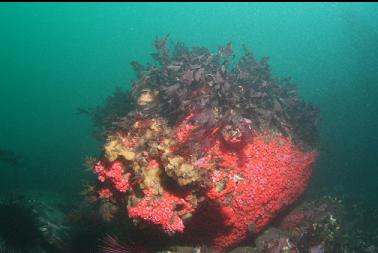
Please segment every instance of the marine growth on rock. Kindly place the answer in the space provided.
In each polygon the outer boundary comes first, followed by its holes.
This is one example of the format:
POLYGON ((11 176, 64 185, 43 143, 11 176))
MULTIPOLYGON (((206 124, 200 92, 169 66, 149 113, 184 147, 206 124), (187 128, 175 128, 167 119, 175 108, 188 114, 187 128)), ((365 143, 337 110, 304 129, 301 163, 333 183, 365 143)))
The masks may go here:
POLYGON ((133 101, 126 103, 109 103, 96 115, 96 120, 107 126, 103 155, 92 167, 98 178, 98 194, 101 199, 120 206, 126 205, 128 215, 136 225, 154 227, 165 233, 196 245, 207 245, 215 251, 223 251, 236 245, 251 233, 256 234, 268 225, 277 214, 296 200, 306 188, 311 176, 312 166, 316 158, 316 129, 317 109, 298 97, 295 87, 287 80, 280 80, 272 77, 267 57, 258 62, 247 48, 243 47, 244 53, 238 61, 234 62, 234 51, 231 42, 214 53, 203 47, 186 48, 181 42, 168 47, 168 36, 156 40, 155 45, 156 52, 151 55, 156 62, 145 67, 135 62, 131 63, 139 78, 133 82, 132 92, 123 98, 133 101), (117 105, 128 104, 121 116, 122 108, 113 108, 117 105), (118 113, 116 119, 110 116, 112 108, 118 113))

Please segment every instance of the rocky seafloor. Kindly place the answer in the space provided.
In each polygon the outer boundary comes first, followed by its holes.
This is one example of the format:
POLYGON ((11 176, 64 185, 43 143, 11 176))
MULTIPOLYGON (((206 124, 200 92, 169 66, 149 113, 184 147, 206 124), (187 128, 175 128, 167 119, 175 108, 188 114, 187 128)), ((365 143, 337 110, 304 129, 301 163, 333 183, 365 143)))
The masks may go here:
MULTIPOLYGON (((213 252, 211 248, 201 245, 179 245, 173 240, 166 242, 160 242, 152 238, 136 238, 134 234, 129 234, 132 230, 124 229, 131 224, 123 223, 117 224, 104 220, 96 208, 90 205, 84 206, 77 202, 67 204, 59 195, 40 192, 9 197, 2 196, 0 203, 0 253, 19 253, 23 252, 40 253, 58 252, 105 253, 198 253, 213 252)), ((371 253, 378 252, 378 228, 374 225, 378 223, 378 211, 370 207, 368 201, 360 196, 349 196, 345 195, 341 200, 334 197, 320 197, 312 201, 302 200, 275 220, 269 227, 256 236, 251 236, 236 247, 226 252, 233 253, 286 253, 299 252, 320 253, 324 252, 345 253, 371 253)))

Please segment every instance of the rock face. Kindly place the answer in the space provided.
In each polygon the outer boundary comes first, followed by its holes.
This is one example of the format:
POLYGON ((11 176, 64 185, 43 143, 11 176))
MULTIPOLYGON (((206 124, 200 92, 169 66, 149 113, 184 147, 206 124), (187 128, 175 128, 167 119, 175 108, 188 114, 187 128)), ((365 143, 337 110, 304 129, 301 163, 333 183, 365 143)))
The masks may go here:
POLYGON ((134 82, 132 97, 135 101, 135 109, 116 123, 117 128, 108 129, 108 139, 104 146, 104 156, 92 167, 98 176, 98 189, 103 200, 127 206, 128 214, 138 225, 159 227, 161 231, 199 245, 207 245, 220 252, 236 245, 250 234, 259 233, 283 209, 295 201, 305 189, 311 176, 311 169, 316 157, 315 145, 316 109, 300 100, 291 86, 282 84, 270 76, 270 71, 266 61, 256 62, 249 50, 231 70, 229 64, 233 53, 231 43, 219 50, 217 54, 212 54, 203 48, 186 49, 182 44, 177 44, 172 56, 166 44, 167 37, 155 42, 157 53, 152 55, 161 65, 145 69, 138 66, 138 80, 134 82))

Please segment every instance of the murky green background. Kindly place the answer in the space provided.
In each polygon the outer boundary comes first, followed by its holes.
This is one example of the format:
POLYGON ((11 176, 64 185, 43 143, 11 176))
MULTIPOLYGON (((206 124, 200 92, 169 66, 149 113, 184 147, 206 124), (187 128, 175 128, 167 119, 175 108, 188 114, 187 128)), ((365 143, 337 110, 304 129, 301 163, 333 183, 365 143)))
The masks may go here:
POLYGON ((182 41, 191 46, 206 46, 213 50, 231 41, 238 50, 243 42, 254 51, 257 57, 268 56, 275 76, 292 76, 306 100, 320 107, 321 148, 312 186, 316 191, 343 194, 362 194, 371 199, 371 203, 378 203, 376 195, 378 188, 378 5, 374 3, 338 3, 252 4, 148 3, 33 3, 2 3, 0 7, 0 149, 14 150, 21 158, 21 165, 14 167, 0 161, 0 191, 46 190, 73 194, 78 191, 88 175, 83 166, 83 158, 88 155, 97 155, 100 147, 91 134, 93 129, 88 118, 76 114, 77 107, 89 107, 101 104, 116 86, 130 87, 132 81, 135 77, 129 62, 135 59, 143 63, 151 60, 150 54, 155 37, 171 33, 170 38, 175 41, 182 41))

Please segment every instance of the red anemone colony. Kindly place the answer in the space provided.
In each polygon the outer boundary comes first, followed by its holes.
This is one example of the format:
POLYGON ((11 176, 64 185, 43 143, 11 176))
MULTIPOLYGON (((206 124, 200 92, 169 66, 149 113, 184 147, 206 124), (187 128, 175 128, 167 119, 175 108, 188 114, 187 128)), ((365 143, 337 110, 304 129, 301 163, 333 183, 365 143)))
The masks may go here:
POLYGON ((272 77, 266 57, 258 62, 247 48, 237 63, 233 63, 234 54, 231 42, 213 54, 208 49, 196 47, 189 49, 181 43, 168 47, 168 38, 164 37, 155 41, 156 52, 152 55, 157 64, 144 67, 133 61, 138 78, 133 84, 132 94, 133 108, 117 119, 108 130, 103 155, 92 168, 98 177, 98 195, 105 201, 112 201, 121 205, 127 205, 127 214, 137 224, 159 228, 161 232, 196 245, 207 245, 220 252, 235 246, 250 234, 256 234, 263 230, 277 214, 296 200, 307 187, 316 155, 316 125, 317 109, 301 100, 289 80, 279 80, 272 77))

